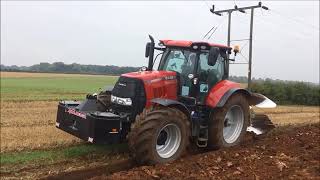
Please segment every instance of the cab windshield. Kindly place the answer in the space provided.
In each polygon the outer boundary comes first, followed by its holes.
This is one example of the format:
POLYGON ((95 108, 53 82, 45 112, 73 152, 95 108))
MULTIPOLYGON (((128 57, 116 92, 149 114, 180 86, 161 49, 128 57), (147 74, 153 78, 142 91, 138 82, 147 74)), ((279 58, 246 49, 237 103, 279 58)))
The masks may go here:
POLYGON ((195 70, 196 60, 196 56, 197 56, 196 52, 192 52, 188 50, 178 49, 167 49, 163 56, 162 57, 159 67, 159 70, 172 71, 179 72, 177 73, 184 74, 191 74, 195 70))

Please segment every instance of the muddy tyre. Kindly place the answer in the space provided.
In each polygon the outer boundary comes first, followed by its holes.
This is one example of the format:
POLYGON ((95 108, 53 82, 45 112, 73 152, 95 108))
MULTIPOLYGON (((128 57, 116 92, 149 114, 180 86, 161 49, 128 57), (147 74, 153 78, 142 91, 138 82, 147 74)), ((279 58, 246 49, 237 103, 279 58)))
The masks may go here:
POLYGON ((208 147, 210 149, 217 149, 234 146, 240 144, 246 134, 246 130, 249 123, 250 114, 249 113, 249 106, 247 100, 245 96, 241 94, 235 94, 230 97, 226 103, 222 108, 218 108, 213 111, 209 124, 208 147))
POLYGON ((186 149, 189 144, 190 130, 190 124, 185 114, 178 110, 174 108, 163 107, 157 108, 152 107, 151 109, 145 110, 141 114, 137 116, 135 122, 132 124, 130 133, 128 135, 128 143, 131 157, 139 164, 153 164, 164 163, 173 161, 177 159, 183 155, 186 149))

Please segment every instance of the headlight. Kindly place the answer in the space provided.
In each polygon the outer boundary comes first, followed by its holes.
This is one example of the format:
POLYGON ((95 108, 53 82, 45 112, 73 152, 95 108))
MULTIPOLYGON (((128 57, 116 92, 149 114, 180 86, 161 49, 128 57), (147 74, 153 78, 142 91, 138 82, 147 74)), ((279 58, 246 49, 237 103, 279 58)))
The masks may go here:
POLYGON ((132 101, 131 98, 122 98, 111 95, 111 102, 118 104, 127 106, 131 106, 132 105, 132 101))

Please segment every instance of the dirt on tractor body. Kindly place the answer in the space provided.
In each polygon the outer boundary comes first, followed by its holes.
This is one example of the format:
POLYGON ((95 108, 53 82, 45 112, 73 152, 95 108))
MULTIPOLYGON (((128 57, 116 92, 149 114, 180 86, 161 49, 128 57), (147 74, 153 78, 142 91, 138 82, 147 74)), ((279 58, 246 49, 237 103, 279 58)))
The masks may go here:
POLYGON ((313 125, 295 126, 289 126, 277 128, 271 133, 265 137, 257 139, 249 136, 243 145, 231 148, 201 153, 194 155, 188 155, 172 163, 135 167, 129 159, 127 163, 115 163, 113 167, 109 166, 108 169, 103 168, 87 169, 61 174, 45 178, 52 179, 59 179, 63 178, 70 179, 86 179, 90 178, 94 180, 101 179, 256 179, 320 179, 320 124, 311 124, 313 125), (127 169, 133 166, 133 168, 127 169))

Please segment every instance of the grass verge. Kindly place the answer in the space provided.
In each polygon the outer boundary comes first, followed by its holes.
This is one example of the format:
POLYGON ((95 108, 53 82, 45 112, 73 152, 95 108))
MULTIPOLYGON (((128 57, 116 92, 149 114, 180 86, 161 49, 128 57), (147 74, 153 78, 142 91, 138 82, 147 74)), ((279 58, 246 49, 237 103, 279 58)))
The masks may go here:
POLYGON ((1 101, 29 101, 50 100, 54 101, 64 99, 83 99, 86 94, 90 93, 99 92, 101 88, 112 85, 114 84, 118 77, 104 76, 80 76, 69 77, 29 77, 13 78, 7 77, 1 78, 1 101))
POLYGON ((91 155, 89 156, 102 154, 104 155, 109 154, 115 151, 122 152, 127 150, 127 144, 111 145, 100 145, 84 144, 76 146, 66 147, 62 149, 43 150, 29 151, 10 153, 1 153, 0 157, 0 161, 1 165, 6 165, 23 164, 34 163, 42 161, 48 161, 52 162, 60 160, 66 160, 72 158, 76 158, 91 155))

